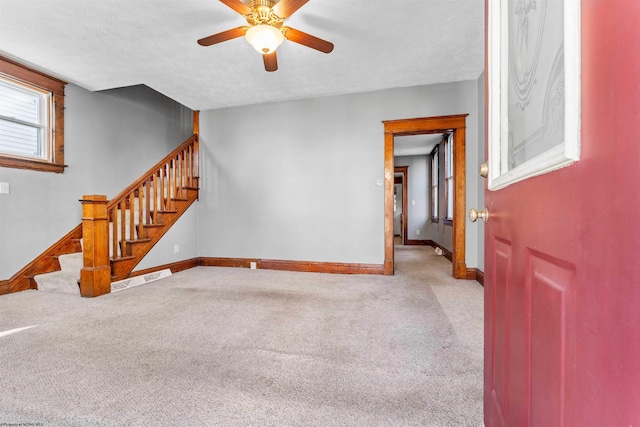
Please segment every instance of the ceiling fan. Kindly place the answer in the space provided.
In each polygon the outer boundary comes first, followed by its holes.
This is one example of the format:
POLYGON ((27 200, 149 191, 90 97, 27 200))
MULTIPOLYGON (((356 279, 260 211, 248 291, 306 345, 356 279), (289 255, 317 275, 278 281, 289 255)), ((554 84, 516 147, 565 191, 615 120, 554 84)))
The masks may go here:
POLYGON ((199 45, 208 46, 243 36, 263 56, 265 70, 270 72, 278 70, 276 50, 285 39, 306 46, 324 53, 330 53, 334 47, 332 43, 287 26, 283 26, 284 20, 290 16, 310 0, 248 0, 248 4, 240 0, 219 0, 223 3, 243 16, 249 25, 235 28, 197 40, 199 45))

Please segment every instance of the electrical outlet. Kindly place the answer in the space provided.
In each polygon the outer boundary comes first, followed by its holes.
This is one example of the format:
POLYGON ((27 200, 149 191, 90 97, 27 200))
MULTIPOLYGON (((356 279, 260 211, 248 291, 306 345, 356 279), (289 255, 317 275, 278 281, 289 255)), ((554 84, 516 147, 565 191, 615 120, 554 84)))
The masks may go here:
POLYGON ((7 182, 0 182, 0 194, 9 194, 9 183, 7 182))
POLYGON ((411 200, 411 204, 414 205, 416 204, 415 200, 411 200))
POLYGON ((420 231, 418 228, 416 231, 416 235, 420 235, 420 231))
POLYGON ((180 252, 180 248, 178 244, 175 244, 174 247, 174 253, 178 253, 180 252))
POLYGON ((256 269, 257 267, 256 262, 250 262, 250 269, 256 269))

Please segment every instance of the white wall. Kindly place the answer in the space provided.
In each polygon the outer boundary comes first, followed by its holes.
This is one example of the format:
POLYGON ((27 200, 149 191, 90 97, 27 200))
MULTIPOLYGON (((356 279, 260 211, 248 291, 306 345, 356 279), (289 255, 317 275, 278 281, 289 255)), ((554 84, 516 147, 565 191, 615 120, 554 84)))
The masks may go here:
MULTIPOLYGON (((138 86, 93 93, 71 84, 66 87, 65 107, 65 163, 70 166, 61 174, 4 168, 0 168, 0 182, 10 182, 10 194, 0 194, 0 280, 9 278, 81 222, 81 207, 78 201, 83 194, 102 194, 112 198, 191 135, 192 131, 192 111, 174 101, 144 86, 138 86)), ((178 235, 172 231, 171 254, 161 253, 149 254, 143 262, 147 265, 155 265, 197 256, 196 229, 196 216, 192 214, 182 221, 181 230, 185 233, 178 235), (186 249, 178 254, 173 254, 174 241, 186 249)))
MULTIPOLYGON (((382 121, 387 120, 469 113, 467 124, 467 165, 470 172, 478 169, 478 82, 474 81, 395 89, 366 93, 265 104, 201 112, 202 185, 198 210, 199 232, 199 255, 205 257, 230 257, 382 264, 384 260, 384 228, 383 187, 376 186, 376 180, 383 180, 384 137, 382 121)), ((477 264, 477 234, 467 226, 467 265, 474 268, 477 264)), ((467 188, 474 194, 478 185, 477 176, 468 173, 467 188)), ((467 194, 467 205, 476 201, 477 195, 467 194)))

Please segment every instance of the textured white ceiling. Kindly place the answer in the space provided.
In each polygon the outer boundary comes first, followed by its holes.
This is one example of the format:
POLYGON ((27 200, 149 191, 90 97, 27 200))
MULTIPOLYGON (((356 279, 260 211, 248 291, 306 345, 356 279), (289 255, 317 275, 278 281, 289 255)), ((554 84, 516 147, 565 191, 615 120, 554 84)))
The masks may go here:
POLYGON ((442 134, 426 134, 422 135, 400 136, 394 137, 394 156, 402 156, 423 155, 430 154, 433 149, 442 139, 442 134))
POLYGON ((279 70, 274 73, 265 73, 261 56, 242 38, 207 47, 200 46, 195 42, 200 38, 245 24, 242 17, 217 0, 0 0, 0 54, 14 58, 90 90, 101 90, 139 84, 144 84, 193 109, 202 110, 274 101, 378 90, 388 88, 477 79, 484 68, 484 0, 312 0, 286 21, 287 25, 333 42, 336 48, 328 55, 287 41, 277 50, 279 70))

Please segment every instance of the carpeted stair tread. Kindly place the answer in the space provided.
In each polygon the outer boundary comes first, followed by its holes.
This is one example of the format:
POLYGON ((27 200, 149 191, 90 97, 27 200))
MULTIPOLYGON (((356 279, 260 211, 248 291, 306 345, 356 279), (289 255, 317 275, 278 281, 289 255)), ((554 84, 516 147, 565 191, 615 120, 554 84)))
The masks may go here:
POLYGON ((80 276, 80 269, 76 271, 57 271, 34 276, 34 280, 36 281, 39 291, 77 295, 80 295, 78 283, 80 276))
POLYGON ((83 253, 81 252, 74 253, 61 255, 58 258, 59 263, 62 271, 78 271, 78 272, 82 269, 83 265, 83 253))

